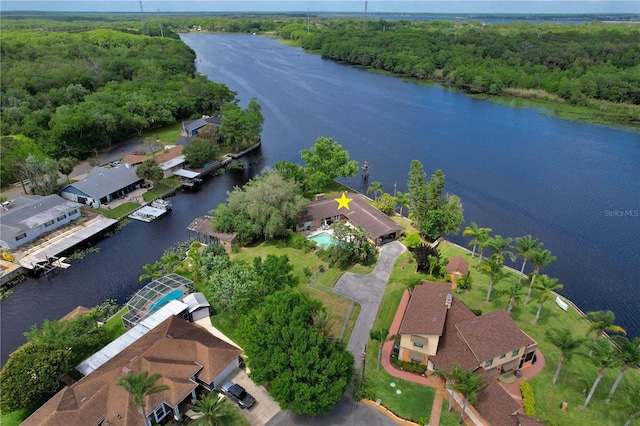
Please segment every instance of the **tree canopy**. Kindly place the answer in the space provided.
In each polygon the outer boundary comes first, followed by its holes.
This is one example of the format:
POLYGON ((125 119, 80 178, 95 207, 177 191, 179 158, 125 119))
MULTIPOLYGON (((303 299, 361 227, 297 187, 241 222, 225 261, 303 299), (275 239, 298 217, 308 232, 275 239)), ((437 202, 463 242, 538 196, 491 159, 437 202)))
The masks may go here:
POLYGON ((256 383, 269 385, 271 394, 281 408, 303 414, 312 415, 326 414, 340 400, 353 373, 353 355, 345 350, 342 344, 329 341, 320 331, 313 326, 313 313, 321 309, 320 302, 311 300, 299 292, 289 291, 278 292, 267 297, 262 305, 254 310, 241 321, 240 328, 248 366, 251 370, 250 376, 256 383))
POLYGON ((329 185, 336 177, 350 177, 355 175, 358 170, 358 166, 357 162, 353 160, 349 160, 349 153, 337 142, 330 138, 323 137, 319 137, 313 147, 306 149, 300 151, 300 155, 305 164, 306 185, 305 190, 311 192, 320 192, 329 185))

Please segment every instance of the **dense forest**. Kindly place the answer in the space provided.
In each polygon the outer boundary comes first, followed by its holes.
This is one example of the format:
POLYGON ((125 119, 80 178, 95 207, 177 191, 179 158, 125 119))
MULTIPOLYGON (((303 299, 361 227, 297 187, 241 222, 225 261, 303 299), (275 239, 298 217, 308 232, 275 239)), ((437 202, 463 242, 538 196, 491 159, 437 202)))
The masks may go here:
POLYGON ((179 40, 178 33, 188 31, 257 33, 275 36, 332 59, 420 81, 432 82, 471 93, 500 99, 518 97, 546 102, 545 108, 556 112, 565 106, 586 111, 576 118, 640 128, 640 27, 628 24, 607 24, 595 21, 579 24, 533 23, 524 22, 484 24, 480 21, 424 20, 395 20, 293 15, 159 15, 63 13, 3 13, 0 27, 2 31, 0 84, 2 155, 2 184, 16 180, 11 171, 11 159, 24 156, 20 148, 58 159, 64 157, 84 158, 126 137, 204 114, 215 115, 227 101, 237 102, 234 92, 195 73, 195 53, 179 40))

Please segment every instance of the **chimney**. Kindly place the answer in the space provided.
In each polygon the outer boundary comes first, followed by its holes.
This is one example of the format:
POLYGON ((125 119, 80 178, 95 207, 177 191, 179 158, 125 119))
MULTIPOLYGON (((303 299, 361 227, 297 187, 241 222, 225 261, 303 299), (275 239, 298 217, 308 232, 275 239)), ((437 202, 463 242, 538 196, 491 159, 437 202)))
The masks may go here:
POLYGON ((315 195, 315 199, 316 201, 325 199, 325 195, 324 193, 320 193, 315 195))

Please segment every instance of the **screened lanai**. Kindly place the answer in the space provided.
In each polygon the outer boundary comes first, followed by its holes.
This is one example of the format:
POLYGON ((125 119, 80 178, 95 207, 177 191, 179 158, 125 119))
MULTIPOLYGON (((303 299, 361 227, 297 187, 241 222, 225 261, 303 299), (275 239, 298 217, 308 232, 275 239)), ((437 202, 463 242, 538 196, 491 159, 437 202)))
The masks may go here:
POLYGON ((122 320, 126 329, 130 329, 148 316, 162 307, 172 300, 180 300, 194 290, 193 282, 179 275, 171 273, 156 279, 151 282, 134 294, 127 303, 128 312, 123 315, 122 320))

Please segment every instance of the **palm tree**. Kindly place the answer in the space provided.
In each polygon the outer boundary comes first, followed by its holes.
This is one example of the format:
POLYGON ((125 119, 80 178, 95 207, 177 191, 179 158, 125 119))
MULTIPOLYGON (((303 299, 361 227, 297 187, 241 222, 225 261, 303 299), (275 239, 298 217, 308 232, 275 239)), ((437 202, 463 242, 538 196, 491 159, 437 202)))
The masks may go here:
POLYGON ((583 406, 586 409, 599 383, 603 377, 606 369, 614 366, 619 363, 619 358, 616 357, 614 348, 608 340, 602 339, 592 343, 592 347, 591 354, 589 358, 592 363, 598 368, 597 378, 594 382, 583 406))
POLYGON ((545 266, 551 263, 556 260, 556 257, 552 255, 551 251, 546 249, 536 248, 530 251, 529 258, 530 262, 534 265, 534 270, 532 279, 530 283, 526 299, 525 300, 525 306, 529 303, 530 298, 532 289, 536 278, 539 273, 541 267, 545 266))
POLYGON ((531 235, 525 235, 527 236, 517 237, 514 240, 515 243, 514 250, 516 256, 523 259, 522 266, 520 272, 520 279, 524 275, 524 271, 529 255, 530 251, 533 249, 539 249, 544 245, 537 239, 533 239, 531 235))
POLYGON ((452 390, 460 392, 464 397, 461 413, 458 424, 462 424, 467 404, 473 405, 477 401, 478 393, 486 388, 490 383, 483 380, 485 379, 480 375, 474 375, 472 371, 464 370, 465 374, 464 378, 457 384, 449 385, 452 390))
POLYGON ((574 354, 583 346, 585 339, 575 339, 570 330, 565 328, 561 329, 554 328, 546 330, 546 334, 547 340, 559 349, 561 353, 559 358, 558 365, 554 374, 551 384, 555 386, 564 361, 569 362, 574 354))
POLYGON ((191 409, 196 413, 191 416, 192 421, 188 424, 198 426, 216 426, 220 424, 220 419, 228 414, 226 408, 216 394, 212 393, 207 393, 197 400, 191 409))
POLYGON ((450 390, 450 395, 448 411, 449 413, 452 409, 452 403, 453 399, 454 391, 450 386, 460 383, 466 376, 465 370, 462 369, 458 363, 454 363, 453 369, 449 371, 445 370, 434 370, 433 373, 438 376, 442 377, 446 382, 445 387, 450 390))
POLYGON ((630 426, 632 420, 640 418, 640 386, 631 385, 626 388, 622 398, 616 405, 618 409, 626 414, 627 418, 624 426, 630 426))
POLYGON ((558 284, 558 279, 554 278, 550 278, 546 275, 541 275, 540 278, 536 284, 535 288, 542 292, 538 300, 539 304, 533 323, 536 324, 538 320, 544 303, 550 296, 553 292, 558 291, 563 289, 563 284, 558 284))
POLYGON ((403 193, 398 191, 395 198, 396 198, 396 202, 400 208, 400 215, 403 216, 403 208, 407 208, 408 209, 410 202, 409 194, 407 193, 403 193))
POLYGON ((634 365, 640 364, 640 337, 636 337, 632 341, 623 336, 614 336, 613 339, 617 346, 616 356, 621 366, 620 371, 613 385, 605 402, 609 403, 619 384, 626 370, 630 367, 634 365))
POLYGON ((161 258, 162 263, 163 261, 165 271, 168 273, 173 273, 177 267, 181 264, 181 260, 178 254, 174 252, 167 252, 161 258))
POLYGON ((188 264, 193 276, 194 281, 200 281, 202 277, 202 258, 201 249, 202 245, 199 241, 195 241, 191 244, 187 254, 188 264))
POLYGON ((480 249, 480 250, 479 258, 476 270, 479 270, 479 267, 483 259, 483 253, 484 249, 488 246, 489 237, 489 233, 484 233, 479 235, 478 240, 478 245, 480 249))
POLYGON ((489 228, 480 228, 475 222, 471 222, 469 226, 465 227, 463 231, 463 236, 471 236, 472 240, 470 241, 469 246, 473 246, 472 253, 472 259, 475 255, 476 248, 479 243, 481 237, 485 235, 488 239, 488 235, 493 231, 489 228))
POLYGON ((383 186, 381 182, 375 181, 371 183, 371 184, 367 189, 367 195, 369 192, 373 192, 374 196, 374 200, 377 200, 378 193, 379 194, 383 192, 383 186))
POLYGON ((147 426, 151 423, 148 420, 145 408, 145 398, 146 396, 162 392, 169 389, 169 387, 165 385, 157 385, 156 383, 162 376, 159 374, 154 374, 149 377, 149 372, 143 370, 140 374, 136 374, 132 371, 129 371, 125 376, 121 376, 117 381, 117 385, 125 389, 130 395, 134 404, 140 408, 143 417, 144 425, 147 426))
POLYGON ((157 261, 152 264, 146 264, 143 266, 144 274, 140 275, 139 281, 142 282, 148 279, 154 280, 154 279, 162 277, 164 274, 164 266, 161 262, 157 261))
MULTIPOLYGON (((608 310, 606 311, 595 311, 587 312, 588 319, 592 321, 592 323, 589 328, 589 332, 594 331, 596 332, 594 343, 606 332, 626 334, 626 330, 615 324, 615 316, 614 312, 608 310)), ((592 351, 588 353, 591 355, 592 351)))
POLYGON ((486 245, 493 250, 500 260, 504 262, 504 254, 508 254, 513 259, 513 253, 508 250, 512 241, 512 238, 504 238, 500 235, 496 235, 488 239, 486 245))
POLYGON ((386 340, 390 330, 382 328, 383 329, 370 330, 370 337, 371 339, 379 342, 377 370, 380 370, 380 366, 382 350, 383 345, 386 340))
POLYGON ((496 278, 500 279, 500 275, 503 273, 502 268, 503 264, 495 254, 490 258, 485 259, 480 266, 480 270, 487 273, 490 277, 490 281, 487 294, 486 302, 489 302, 490 298, 493 288, 494 281, 496 281, 496 278))
POLYGON ((522 285, 519 281, 514 281, 502 292, 509 297, 509 303, 507 313, 510 314, 514 306, 520 303, 521 298, 524 293, 524 289, 522 285))
POLYGON ((313 325, 319 332, 327 338, 331 340, 333 337, 334 322, 329 314, 326 309, 321 308, 312 312, 311 316, 313 325))

